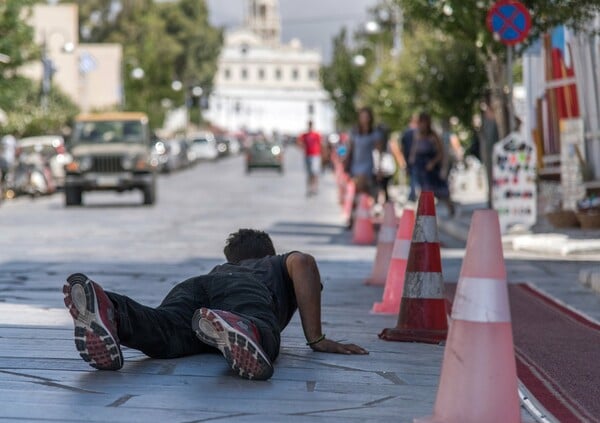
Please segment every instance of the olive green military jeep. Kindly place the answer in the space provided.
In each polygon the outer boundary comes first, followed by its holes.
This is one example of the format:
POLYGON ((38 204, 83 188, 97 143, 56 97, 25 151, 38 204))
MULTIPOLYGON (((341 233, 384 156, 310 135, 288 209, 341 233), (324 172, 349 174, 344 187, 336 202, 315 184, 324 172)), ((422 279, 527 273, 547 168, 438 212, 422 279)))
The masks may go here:
POLYGON ((82 192, 89 191, 109 190, 121 192, 128 190, 138 189, 142 191, 144 204, 154 204, 156 200, 156 165, 151 158, 151 139, 147 116, 142 113, 120 112, 112 113, 84 114, 77 116, 68 148, 74 160, 66 166, 65 191, 65 206, 82 205, 82 192))

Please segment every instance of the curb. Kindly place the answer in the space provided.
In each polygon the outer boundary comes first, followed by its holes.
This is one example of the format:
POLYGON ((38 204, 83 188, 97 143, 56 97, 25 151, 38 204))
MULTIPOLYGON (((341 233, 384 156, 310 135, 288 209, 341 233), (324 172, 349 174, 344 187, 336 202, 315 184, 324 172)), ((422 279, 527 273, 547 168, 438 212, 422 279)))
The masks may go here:
POLYGON ((579 275, 579 281, 580 283, 598 293, 600 293, 600 267, 592 268, 580 270, 579 275))
POLYGON ((524 407, 537 423, 558 423, 558 420, 548 412, 530 392, 520 380, 518 380, 518 392, 520 400, 522 407, 524 407))
POLYGON ((469 229, 468 225, 463 224, 458 221, 451 219, 438 219, 438 225, 439 229, 448 235, 460 241, 465 242, 467 241, 469 229))

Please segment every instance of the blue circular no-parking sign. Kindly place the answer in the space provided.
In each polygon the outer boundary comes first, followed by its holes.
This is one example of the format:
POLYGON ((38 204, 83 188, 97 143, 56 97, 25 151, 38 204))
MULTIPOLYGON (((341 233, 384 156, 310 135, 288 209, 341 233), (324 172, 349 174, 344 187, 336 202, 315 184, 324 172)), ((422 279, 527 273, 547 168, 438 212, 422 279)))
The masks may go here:
POLYGON ((498 35, 501 42, 507 45, 513 45, 522 42, 527 36, 531 27, 531 17, 527 8, 522 3, 512 0, 503 0, 495 3, 489 11, 487 17, 487 24, 490 31, 498 35))

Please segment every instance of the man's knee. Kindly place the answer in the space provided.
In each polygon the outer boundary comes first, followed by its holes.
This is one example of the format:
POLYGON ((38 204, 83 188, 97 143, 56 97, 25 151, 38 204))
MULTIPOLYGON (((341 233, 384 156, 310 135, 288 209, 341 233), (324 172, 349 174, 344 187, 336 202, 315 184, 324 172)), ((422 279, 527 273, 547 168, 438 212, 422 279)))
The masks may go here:
POLYGON ((257 319, 252 319, 256 326, 259 332, 260 336, 260 343, 263 349, 271 361, 275 361, 279 354, 280 348, 280 331, 275 327, 270 324, 261 321, 257 321, 257 319))

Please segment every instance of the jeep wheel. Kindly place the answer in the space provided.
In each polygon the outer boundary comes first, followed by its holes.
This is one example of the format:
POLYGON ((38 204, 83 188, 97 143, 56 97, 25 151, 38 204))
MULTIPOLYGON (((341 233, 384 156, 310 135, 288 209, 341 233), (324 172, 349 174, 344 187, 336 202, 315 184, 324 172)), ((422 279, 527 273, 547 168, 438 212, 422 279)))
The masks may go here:
POLYGON ((143 193, 143 204, 146 205, 152 205, 155 203, 156 199, 156 186, 155 182, 153 182, 143 187, 142 191, 143 193))
POLYGON ((65 204, 67 207, 72 206, 80 206, 82 203, 82 192, 80 188, 74 187, 65 187, 65 204))

